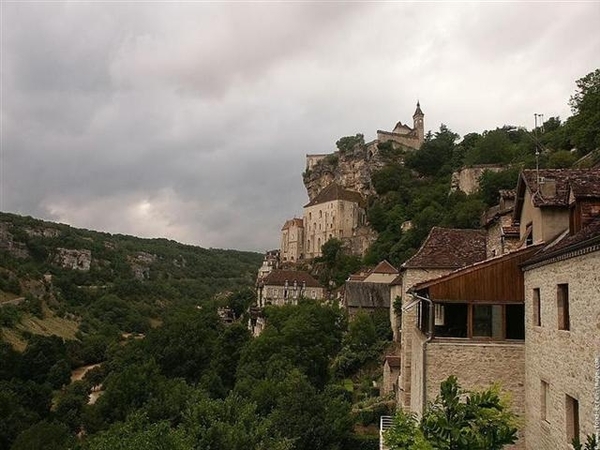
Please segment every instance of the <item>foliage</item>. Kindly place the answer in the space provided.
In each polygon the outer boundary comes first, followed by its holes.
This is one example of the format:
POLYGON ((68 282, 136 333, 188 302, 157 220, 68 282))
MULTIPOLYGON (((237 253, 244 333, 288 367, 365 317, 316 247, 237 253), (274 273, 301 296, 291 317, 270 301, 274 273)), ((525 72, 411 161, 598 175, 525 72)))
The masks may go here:
POLYGON ((59 422, 54 422, 42 421, 35 424, 20 434, 12 445, 11 450, 63 450, 75 447, 75 438, 69 432, 68 428, 63 424, 59 422))
POLYGON ((569 103, 574 115, 568 120, 567 127, 569 133, 572 137, 572 141, 582 155, 586 154, 600 147, 600 69, 597 69, 576 81, 577 90, 571 98, 569 103))
POLYGON ((415 417, 399 412, 395 418, 393 426, 386 434, 386 441, 391 449, 402 449, 423 450, 428 449, 451 450, 499 450, 517 440, 516 417, 501 401, 498 388, 494 387, 480 392, 462 391, 455 376, 451 376, 440 385, 440 392, 435 401, 427 407, 419 424, 415 417))
POLYGON ((319 280, 322 285, 334 287, 338 287, 342 285, 351 273, 357 270, 361 267, 362 263, 360 258, 349 254, 344 250, 342 241, 333 237, 322 245, 322 256, 316 259, 316 263, 323 263, 323 267, 319 274, 319 280))
POLYGON ((488 207, 498 204, 499 200, 499 190, 504 189, 515 189, 520 171, 520 168, 512 168, 496 172, 490 171, 488 170, 484 171, 479 180, 479 190, 482 196, 482 199, 488 207))
POLYGON ((340 138, 336 143, 336 146, 340 152, 340 154, 348 153, 354 150, 358 146, 364 146, 364 134, 357 134, 354 136, 348 136, 340 138))
POLYGON ((572 444, 574 450, 598 450, 599 444, 596 434, 587 435, 585 444, 581 444, 579 437, 574 438, 572 444))

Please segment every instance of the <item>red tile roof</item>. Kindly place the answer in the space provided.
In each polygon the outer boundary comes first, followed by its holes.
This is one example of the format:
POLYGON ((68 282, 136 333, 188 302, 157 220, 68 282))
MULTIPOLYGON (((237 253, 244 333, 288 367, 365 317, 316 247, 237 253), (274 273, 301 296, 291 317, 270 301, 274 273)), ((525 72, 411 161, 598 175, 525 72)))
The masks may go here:
POLYGON ((573 235, 566 233, 562 234, 555 240, 546 246, 539 252, 530 259, 525 265, 531 265, 535 263, 542 262, 567 253, 573 250, 577 250, 584 247, 595 245, 600 245, 600 217, 593 220, 590 224, 573 235))
POLYGON ((304 206, 306 207, 324 203, 331 201, 341 200, 353 202, 363 205, 364 203, 364 197, 359 193, 354 191, 346 190, 337 183, 333 182, 326 187, 311 201, 304 206))
POLYGON ((486 259, 486 234, 485 230, 462 229, 450 229, 437 227, 433 227, 418 252, 401 266, 404 268, 445 268, 456 269, 486 259))
POLYGON ((386 260, 382 260, 371 272, 372 273, 385 274, 397 274, 399 273, 397 269, 393 266, 386 260))
POLYGON ((306 287, 322 287, 317 280, 312 277, 309 273, 303 271, 285 270, 273 270, 263 279, 264 285, 279 286, 284 286, 286 281, 287 281, 290 286, 295 282, 300 286, 304 282, 306 287))
POLYGON ((400 356, 397 356, 389 355, 385 357, 385 360, 391 368, 399 368, 400 366, 401 360, 400 356))
POLYGON ((569 184, 580 186, 582 190, 593 190, 597 192, 600 187, 600 169, 546 169, 538 171, 531 169, 522 171, 517 184, 517 199, 522 201, 523 193, 526 186, 533 195, 534 206, 538 207, 543 206, 566 206, 568 203, 568 198, 569 184), (551 193, 543 194, 544 184, 555 183, 555 190, 551 193), (538 186, 538 175, 540 182, 538 186))

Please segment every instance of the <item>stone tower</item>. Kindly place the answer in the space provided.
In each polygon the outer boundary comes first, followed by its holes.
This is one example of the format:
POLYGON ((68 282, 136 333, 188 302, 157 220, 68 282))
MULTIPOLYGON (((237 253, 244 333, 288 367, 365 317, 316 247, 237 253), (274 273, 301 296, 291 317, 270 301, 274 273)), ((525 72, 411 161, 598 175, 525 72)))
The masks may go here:
POLYGON ((413 115, 413 128, 416 132, 418 137, 419 145, 421 145, 424 141, 424 115, 420 107, 420 104, 418 100, 416 107, 415 113, 413 115))

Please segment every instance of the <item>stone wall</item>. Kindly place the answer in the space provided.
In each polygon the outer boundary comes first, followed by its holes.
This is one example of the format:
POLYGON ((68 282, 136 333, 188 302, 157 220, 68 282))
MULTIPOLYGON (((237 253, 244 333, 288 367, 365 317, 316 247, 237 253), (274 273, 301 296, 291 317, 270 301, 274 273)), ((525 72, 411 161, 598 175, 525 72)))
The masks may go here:
POLYGON ((464 168, 452 174, 451 183, 451 191, 453 192, 459 190, 467 194, 471 194, 477 191, 479 187, 479 179, 484 172, 486 171, 498 172, 506 169, 506 167, 497 165, 479 165, 472 167, 464 168))
MULTIPOLYGON (((466 342, 444 342, 440 340, 435 340, 426 344, 425 363, 425 373, 423 373, 423 356, 422 345, 423 337, 419 341, 416 337, 413 341, 415 358, 413 372, 413 380, 417 383, 425 378, 426 401, 431 403, 439 393, 440 384, 451 375, 456 375, 462 388, 470 390, 484 390, 496 383, 500 385, 502 392, 506 393, 511 403, 511 409, 523 420, 525 412, 525 343, 504 343, 494 342, 486 343, 470 341, 466 342)), ((411 409, 421 412, 423 404, 422 390, 419 397, 414 391, 411 409)), ((520 438, 516 445, 510 448, 517 449, 523 449, 525 444, 523 437, 523 425, 521 425, 520 438)), ((538 449, 559 447, 534 447, 538 449)))
POLYGON ((600 356, 600 251, 586 254, 525 271, 526 359, 526 411, 527 415, 526 438, 527 449, 568 449, 566 395, 579 401, 579 416, 581 437, 594 432, 594 400, 595 358, 600 356), (568 283, 570 330, 558 330, 557 284, 568 283), (540 292, 541 326, 536 326, 533 320, 533 291, 536 287, 540 292), (542 416, 542 381, 547 382, 546 411, 546 420, 542 416))
MULTIPOLYGON (((414 307, 402 313, 400 337, 401 347, 401 362, 400 385, 398 390, 397 405, 409 411, 411 403, 411 379, 412 357, 412 341, 413 331, 416 326, 416 305, 414 307)), ((410 288, 418 283, 432 279, 450 272, 446 269, 404 269, 402 276, 402 301, 403 307, 412 301, 412 297, 407 292, 410 288)))

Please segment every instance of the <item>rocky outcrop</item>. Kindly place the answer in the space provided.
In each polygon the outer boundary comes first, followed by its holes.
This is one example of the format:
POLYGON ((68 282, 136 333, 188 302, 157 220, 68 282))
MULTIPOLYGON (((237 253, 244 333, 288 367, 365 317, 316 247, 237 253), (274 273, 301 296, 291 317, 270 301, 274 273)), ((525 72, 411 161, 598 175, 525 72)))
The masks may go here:
POLYGON ((303 181, 310 200, 314 199, 319 192, 333 182, 335 182, 347 190, 358 192, 367 197, 375 193, 372 184, 371 178, 372 174, 384 166, 384 162, 378 151, 375 143, 355 145, 353 149, 344 151, 339 151, 326 156, 315 164, 303 174, 303 181))
POLYGON ((132 271, 135 278, 140 280, 149 279, 150 277, 150 265, 157 260, 157 255, 141 251, 137 252, 133 255, 128 256, 128 261, 132 271))
POLYGON ((84 271, 89 271, 91 266, 92 259, 91 250, 85 249, 75 249, 57 248, 52 262, 56 265, 66 269, 84 271))
POLYGON ((506 169, 506 167, 501 165, 485 164, 469 167, 465 167, 455 172, 453 172, 451 180, 451 192, 454 192, 458 190, 463 192, 466 194, 471 194, 477 191, 479 187, 479 179, 484 172, 487 171, 498 172, 506 169))
POLYGON ((28 258, 30 256, 26 244, 22 242, 15 241, 13 234, 9 232, 10 224, 2 222, 0 225, 0 250, 4 250, 6 251, 15 258, 24 259, 28 258))
POLYGON ((47 227, 39 227, 33 228, 27 227, 22 230, 31 237, 35 237, 50 238, 58 237, 61 233, 59 229, 55 228, 47 227))

